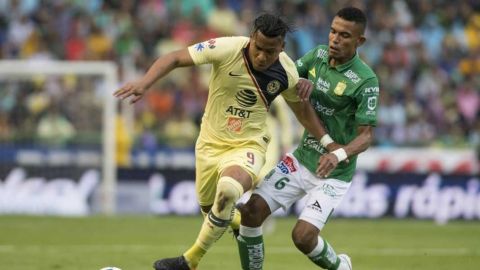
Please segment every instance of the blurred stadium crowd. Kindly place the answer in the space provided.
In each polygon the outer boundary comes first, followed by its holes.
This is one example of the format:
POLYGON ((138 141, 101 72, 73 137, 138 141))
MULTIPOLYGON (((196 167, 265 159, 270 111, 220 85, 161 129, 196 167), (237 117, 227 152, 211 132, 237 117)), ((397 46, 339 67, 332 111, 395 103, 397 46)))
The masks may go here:
MULTIPOLYGON (((121 82, 137 78, 149 67, 156 57, 174 49, 219 36, 230 35, 248 35, 251 22, 261 9, 282 13, 297 29, 288 36, 286 51, 295 60, 318 44, 327 43, 331 19, 338 9, 346 5, 354 5, 366 11, 368 18, 367 43, 359 51, 364 60, 373 67, 380 79, 381 95, 376 142, 377 146, 420 146, 471 147, 480 145, 480 2, 473 0, 396 0, 392 1, 374 0, 351 1, 307 0, 262 1, 258 0, 88 0, 0 0, 0 58, 7 59, 113 60, 118 64, 121 82)), ((92 79, 69 76, 51 79, 39 78, 23 83, 0 82, 0 141, 23 140, 38 138, 57 144, 68 143, 80 137, 85 138, 85 131, 100 130, 101 123, 94 118, 82 117, 88 105, 95 104, 100 111, 102 105, 92 79)), ((158 91, 151 91, 145 100, 134 108, 135 127, 131 133, 118 120, 117 130, 123 145, 149 150, 167 146, 191 148, 196 137, 207 94, 209 70, 200 67, 178 70, 154 86, 158 91)))

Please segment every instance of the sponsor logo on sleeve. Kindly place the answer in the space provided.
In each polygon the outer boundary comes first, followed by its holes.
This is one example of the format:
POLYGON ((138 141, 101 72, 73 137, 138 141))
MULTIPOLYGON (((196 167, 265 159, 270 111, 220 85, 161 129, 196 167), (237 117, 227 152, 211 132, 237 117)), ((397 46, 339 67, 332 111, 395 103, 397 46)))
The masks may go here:
POLYGON ((215 39, 211 39, 207 41, 208 45, 208 46, 210 49, 214 49, 216 46, 216 41, 215 39))
POLYGON ((203 43, 199 43, 197 44, 193 47, 197 50, 196 51, 200 52, 204 50, 205 47, 203 43))
POLYGON ((375 94, 379 93, 379 88, 378 86, 376 87, 368 87, 364 89, 364 94, 368 94, 367 95, 371 94, 375 94))
POLYGON ((367 99, 367 108, 369 110, 365 113, 368 115, 375 115, 376 113, 375 108, 376 110, 377 102, 377 96, 372 96, 367 99))

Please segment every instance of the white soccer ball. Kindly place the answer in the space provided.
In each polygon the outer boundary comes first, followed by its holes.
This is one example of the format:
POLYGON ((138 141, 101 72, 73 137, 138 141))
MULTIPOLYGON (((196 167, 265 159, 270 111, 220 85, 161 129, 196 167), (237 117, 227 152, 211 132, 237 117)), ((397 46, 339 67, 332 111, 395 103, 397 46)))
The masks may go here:
POLYGON ((122 270, 120 268, 109 266, 110 267, 105 267, 99 270, 122 270))

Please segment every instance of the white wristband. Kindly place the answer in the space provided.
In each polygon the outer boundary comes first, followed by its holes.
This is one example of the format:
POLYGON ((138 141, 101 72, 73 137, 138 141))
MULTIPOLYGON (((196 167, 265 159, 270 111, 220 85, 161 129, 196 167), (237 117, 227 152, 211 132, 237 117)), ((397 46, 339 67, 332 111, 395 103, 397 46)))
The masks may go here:
POLYGON ((321 145, 326 148, 329 144, 334 142, 332 138, 328 135, 330 134, 326 134, 323 136, 322 137, 320 141, 321 145))
POLYGON ((346 151, 345 152, 344 148, 340 148, 338 149, 337 149, 331 152, 333 154, 337 157, 338 161, 340 162, 348 158, 346 151))

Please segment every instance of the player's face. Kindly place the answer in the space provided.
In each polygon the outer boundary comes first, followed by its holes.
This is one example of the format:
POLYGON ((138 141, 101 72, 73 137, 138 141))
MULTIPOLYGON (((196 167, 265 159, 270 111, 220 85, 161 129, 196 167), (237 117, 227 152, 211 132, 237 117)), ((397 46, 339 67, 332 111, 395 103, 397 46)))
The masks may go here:
POLYGON ((365 39, 362 32, 363 32, 362 27, 354 22, 345 20, 337 16, 333 20, 331 25, 331 29, 329 35, 329 57, 336 59, 339 64, 344 63, 351 59, 356 53, 356 49, 364 43, 365 39))
POLYGON ((249 52, 249 57, 254 69, 259 71, 263 71, 267 69, 278 59, 279 55, 282 51, 284 46, 284 42, 281 36, 271 38, 264 35, 259 31, 256 31, 251 37, 250 41, 249 52))

